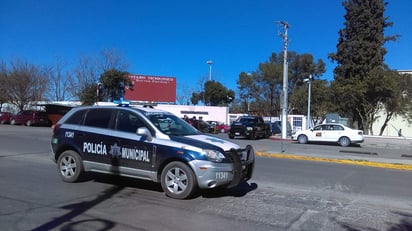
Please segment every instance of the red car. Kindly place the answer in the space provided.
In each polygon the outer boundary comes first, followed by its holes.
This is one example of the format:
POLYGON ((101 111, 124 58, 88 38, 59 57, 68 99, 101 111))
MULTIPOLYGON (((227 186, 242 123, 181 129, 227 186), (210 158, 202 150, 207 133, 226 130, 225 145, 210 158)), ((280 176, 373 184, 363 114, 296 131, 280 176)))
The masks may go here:
POLYGON ((216 132, 225 133, 229 132, 230 126, 218 121, 207 121, 212 127, 216 132))
POLYGON ((13 116, 10 119, 10 124, 15 125, 20 124, 28 126, 36 125, 43 126, 51 126, 51 122, 46 112, 42 111, 30 110, 24 110, 13 116))
POLYGON ((0 124, 8 124, 10 123, 10 119, 12 115, 11 113, 7 112, 0 112, 0 124))

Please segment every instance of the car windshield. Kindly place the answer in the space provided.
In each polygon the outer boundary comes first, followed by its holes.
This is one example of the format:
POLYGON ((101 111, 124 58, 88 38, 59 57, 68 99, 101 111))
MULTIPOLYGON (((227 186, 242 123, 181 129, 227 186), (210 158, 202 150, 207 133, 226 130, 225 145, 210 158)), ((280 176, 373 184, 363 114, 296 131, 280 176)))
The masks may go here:
POLYGON ((242 117, 238 118, 237 122, 246 123, 251 123, 255 122, 255 118, 249 117, 242 117))
POLYGON ((192 126, 185 121, 178 117, 172 114, 164 113, 151 113, 145 116, 159 129, 159 130, 168 135, 178 136, 195 135, 199 134, 200 132, 192 126))

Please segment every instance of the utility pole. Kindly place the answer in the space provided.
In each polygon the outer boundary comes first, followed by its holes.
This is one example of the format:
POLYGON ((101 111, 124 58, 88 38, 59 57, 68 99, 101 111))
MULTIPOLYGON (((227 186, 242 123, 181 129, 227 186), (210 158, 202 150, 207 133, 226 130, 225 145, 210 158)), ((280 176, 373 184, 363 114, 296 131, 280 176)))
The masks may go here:
POLYGON ((209 60, 205 63, 209 64, 209 81, 213 80, 212 79, 212 67, 213 61, 211 60, 209 60))
POLYGON ((283 39, 284 45, 284 53, 283 74, 283 86, 282 88, 283 102, 281 103, 282 107, 282 139, 286 139, 287 138, 287 134, 288 106, 288 63, 287 58, 288 38, 288 32, 289 24, 285 21, 279 21, 278 23, 283 27, 284 31, 283 33, 280 33, 280 35, 283 39))

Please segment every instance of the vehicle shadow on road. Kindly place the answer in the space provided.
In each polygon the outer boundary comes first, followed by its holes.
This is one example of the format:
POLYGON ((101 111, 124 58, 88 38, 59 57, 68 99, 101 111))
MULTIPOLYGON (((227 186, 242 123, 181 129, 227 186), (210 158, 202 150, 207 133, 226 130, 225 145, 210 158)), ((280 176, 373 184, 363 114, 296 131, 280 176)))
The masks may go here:
POLYGON ((201 191, 199 196, 206 198, 210 198, 229 197, 227 196, 236 197, 242 197, 246 195, 248 193, 258 188, 258 185, 255 183, 242 182, 244 183, 240 183, 237 187, 226 189, 228 188, 223 188, 213 189, 201 191))
MULTIPOLYGON (((316 145, 328 146, 341 147, 340 145, 335 142, 320 142, 312 141, 303 145, 316 145)), ((360 148, 362 147, 361 144, 357 143, 352 143, 348 146, 346 147, 351 147, 360 148)), ((296 141, 293 141, 291 142, 292 144, 301 145, 303 144, 300 144, 300 143, 296 141)))
MULTIPOLYGON (((97 173, 89 173, 82 178, 82 182, 90 181, 94 181, 100 183, 108 184, 121 187, 127 187, 158 192, 164 192, 160 184, 154 182, 125 177, 120 176, 103 174, 97 173)), ((237 197, 243 197, 248 193, 258 188, 258 185, 255 183, 242 182, 238 186, 231 188, 217 188, 206 190, 200 190, 188 199, 194 199, 198 197, 211 198, 228 197, 226 196, 237 197)))
POLYGON ((159 192, 163 192, 163 191, 160 184, 151 181, 125 177, 121 176, 104 174, 96 173, 89 173, 84 179, 84 181, 93 181, 101 183, 114 185, 126 187, 136 188, 144 190, 147 190, 159 192))

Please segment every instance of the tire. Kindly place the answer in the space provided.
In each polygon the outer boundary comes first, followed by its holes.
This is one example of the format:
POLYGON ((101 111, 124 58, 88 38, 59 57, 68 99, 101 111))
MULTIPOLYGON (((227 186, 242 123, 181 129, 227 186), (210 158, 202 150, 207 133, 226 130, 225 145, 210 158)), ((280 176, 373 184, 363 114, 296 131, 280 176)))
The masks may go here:
POLYGON ((175 161, 168 164, 163 170, 161 176, 161 185, 166 195, 172 198, 177 199, 186 199, 193 195, 193 194, 197 189, 197 182, 194 174, 192 170, 189 166, 184 163, 179 161, 175 161))
POLYGON ((26 124, 24 125, 28 126, 32 126, 32 124, 31 120, 26 121, 26 124))
POLYGON ((81 158, 79 154, 74 151, 70 150, 67 150, 60 155, 57 161, 58 170, 63 181, 73 183, 71 182, 75 182, 79 180, 83 174, 83 167, 81 158))
POLYGON ((10 121, 11 126, 12 125, 16 125, 16 121, 14 119, 10 121))
POLYGON ((339 139, 339 143, 342 147, 346 147, 350 145, 351 143, 350 139, 347 137, 342 137, 339 139))
POLYGON ((5 120, 1 120, 0 123, 1 124, 5 124, 6 121, 5 120))
POLYGON ((233 135, 229 133, 229 135, 228 135, 230 139, 234 139, 234 135, 233 135))
POLYGON ((222 128, 220 131, 220 133, 225 133, 225 129, 222 128))
POLYGON ((249 139, 254 140, 255 140, 257 139, 257 135, 254 131, 251 135, 250 133, 249 139))
POLYGON ((297 139, 300 144, 306 144, 308 141, 308 139, 306 135, 299 135, 297 139))

